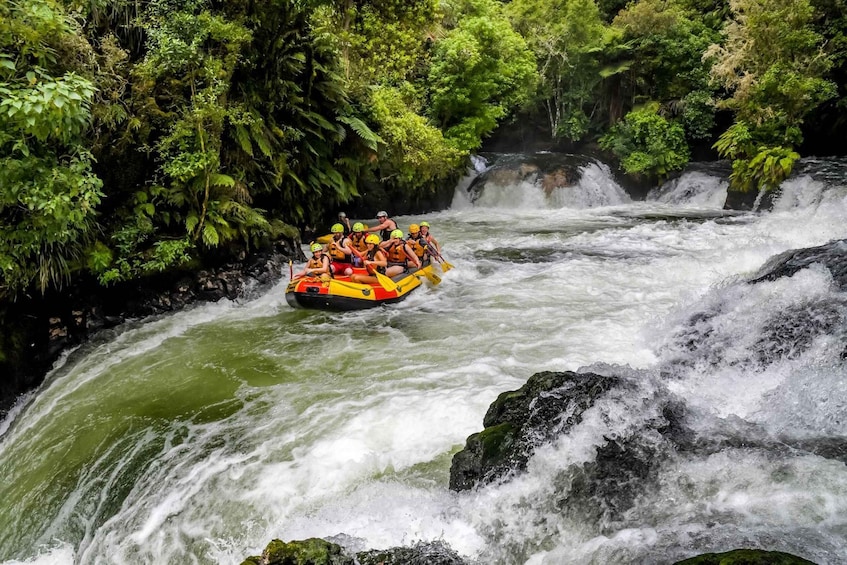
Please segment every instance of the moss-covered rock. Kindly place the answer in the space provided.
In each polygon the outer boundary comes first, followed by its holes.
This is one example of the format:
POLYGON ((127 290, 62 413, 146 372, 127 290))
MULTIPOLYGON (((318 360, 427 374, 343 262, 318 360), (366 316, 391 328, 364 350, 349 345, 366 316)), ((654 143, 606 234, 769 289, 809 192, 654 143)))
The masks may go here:
POLYGON ((504 392, 492 403, 483 420, 484 431, 469 436, 465 448, 454 456, 451 467, 450 488, 458 491, 470 489, 480 482, 489 482, 503 477, 511 472, 523 470, 535 447, 558 436, 580 422, 584 411, 592 406, 596 400, 619 382, 617 378, 588 373, 562 372, 542 372, 534 375, 517 391, 504 392))
POLYGON ((723 553, 710 553, 697 556, 677 562, 673 565, 816 565, 812 562, 787 553, 752 549, 737 549, 723 553))
POLYGON ((354 559, 346 554, 340 546, 318 538, 308 538, 310 539, 287 542, 277 539, 271 541, 263 552, 261 557, 249 557, 240 565, 354 565, 354 559))

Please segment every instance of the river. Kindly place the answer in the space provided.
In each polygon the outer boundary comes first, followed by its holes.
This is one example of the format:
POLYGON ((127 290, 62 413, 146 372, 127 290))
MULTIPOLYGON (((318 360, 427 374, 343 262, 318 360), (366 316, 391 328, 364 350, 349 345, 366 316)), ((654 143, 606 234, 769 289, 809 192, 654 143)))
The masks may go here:
POLYGON ((453 266, 438 287, 423 287, 397 306, 339 314, 292 310, 283 298, 284 282, 251 300, 202 305, 174 315, 122 327, 71 353, 0 425, 0 561, 7 563, 235 563, 260 551, 270 539, 330 538, 356 549, 409 545, 421 540, 442 540, 468 559, 487 564, 665 563, 701 552, 755 546, 789 551, 820 563, 844 563, 847 552, 847 468, 843 462, 803 453, 768 453, 737 447, 702 456, 668 454, 655 487, 644 491, 621 521, 602 523, 574 520, 553 479, 569 466, 591 458, 599 436, 638 425, 642 410, 624 399, 532 459, 526 473, 509 482, 458 494, 447 489, 451 456, 481 427, 486 409, 501 391, 517 389, 536 371, 612 366, 684 400, 704 421, 698 433, 707 434, 714 419, 737 426, 754 425, 774 435, 843 437, 847 428, 844 364, 832 336, 823 336, 797 356, 758 365, 731 360, 763 331, 765 315, 835 291, 824 269, 807 269, 788 279, 748 286, 742 283, 777 253, 847 237, 847 192, 842 162, 822 161, 786 183, 772 211, 754 214, 722 211, 727 184, 707 171, 694 171, 644 201, 632 202, 599 163, 585 167, 579 184, 547 194, 532 183, 488 187, 474 204, 459 189, 450 210, 396 220, 403 227, 426 218, 453 266), (691 362, 670 378, 666 368, 688 354, 673 342, 691 315, 718 304, 723 312, 714 322, 727 362, 691 362), (841 173, 816 176, 808 172, 834 168, 841 173))

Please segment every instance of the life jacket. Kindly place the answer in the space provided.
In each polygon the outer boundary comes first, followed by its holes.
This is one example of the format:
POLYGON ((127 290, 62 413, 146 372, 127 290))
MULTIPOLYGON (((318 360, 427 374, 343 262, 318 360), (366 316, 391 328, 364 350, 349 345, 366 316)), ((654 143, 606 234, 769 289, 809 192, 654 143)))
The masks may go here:
POLYGON ((367 243, 365 242, 365 238, 366 234, 363 232, 358 232, 360 235, 359 239, 356 237, 357 233, 353 233, 350 237, 352 246, 361 253, 365 253, 367 250, 367 243))
POLYGON ((343 243, 344 239, 342 236, 342 239, 338 241, 334 240, 330 242, 328 252, 332 260, 338 262, 350 262, 350 255, 346 253, 340 248, 343 243))
POLYGON ((320 258, 314 256, 308 260, 307 264, 307 268, 312 269, 322 268, 328 265, 329 259, 325 254, 322 254, 320 258))
MULTIPOLYGON (((376 246, 374 249, 366 253, 366 257, 368 261, 374 261, 376 254, 379 250, 376 246)), ((375 270, 382 274, 385 274, 385 267, 379 266, 375 266, 375 270)))
POLYGON ((397 229, 396 222, 390 219, 386 220, 391 223, 393 227, 389 227, 384 229, 380 231, 380 235, 383 242, 391 239, 390 235, 393 230, 397 229))
POLYGON ((426 241, 421 237, 416 238, 410 235, 407 242, 413 252, 419 259, 423 260, 427 252, 427 248, 426 241))
POLYGON ((405 242, 401 238, 398 243, 387 249, 384 249, 384 252, 387 252, 387 260, 389 264, 402 265, 405 267, 408 259, 404 250, 405 242))

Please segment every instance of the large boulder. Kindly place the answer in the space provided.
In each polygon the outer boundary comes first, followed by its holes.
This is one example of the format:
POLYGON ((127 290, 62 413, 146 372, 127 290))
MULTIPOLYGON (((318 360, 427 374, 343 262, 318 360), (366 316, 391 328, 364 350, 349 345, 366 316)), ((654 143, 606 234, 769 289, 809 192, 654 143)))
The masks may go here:
POLYGON ((240 565, 354 565, 355 561, 351 556, 347 555, 339 545, 317 538, 310 538, 305 540, 286 542, 276 539, 271 541, 260 556, 249 557, 240 565))

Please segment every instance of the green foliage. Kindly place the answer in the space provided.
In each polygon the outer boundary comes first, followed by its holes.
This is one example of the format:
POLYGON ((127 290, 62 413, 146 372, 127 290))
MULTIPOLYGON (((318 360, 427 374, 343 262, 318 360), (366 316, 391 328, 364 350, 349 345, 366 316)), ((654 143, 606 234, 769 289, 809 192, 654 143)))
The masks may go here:
POLYGON ((463 150, 476 149, 481 143, 482 138, 495 128, 499 120, 529 101, 535 88, 536 72, 534 59, 522 37, 513 30, 494 2, 481 0, 471 5, 479 13, 461 19, 455 29, 450 30, 444 38, 436 44, 429 75, 431 114, 445 131, 445 135, 463 150))
POLYGON ((82 143, 91 121, 91 105, 94 93, 93 83, 73 70, 84 70, 76 57, 88 55, 88 45, 73 40, 74 24, 59 4, 44 0, 5 2, 0 9, 0 159, 0 297, 13 295, 34 284, 43 292, 50 285, 62 285, 79 267, 83 251, 95 227, 95 209, 103 197, 102 183, 92 170, 92 156, 82 143))
POLYGON ((631 174, 646 174, 664 176, 672 171, 681 169, 689 160, 690 155, 682 126, 659 115, 655 106, 629 112, 623 121, 612 128, 600 141, 602 147, 613 152, 619 158, 624 169, 631 174))
POLYGON ((533 0, 515 0, 508 5, 507 10, 514 27, 524 35, 535 56, 540 77, 538 94, 545 108, 552 136, 577 141, 588 132, 590 105, 602 76, 601 64, 597 56, 606 41, 606 28, 602 21, 600 12, 594 0, 547 0, 540 2, 533 0))
POLYGON ((722 105, 737 112, 738 119, 758 127, 769 127, 775 131, 799 126, 804 116, 819 104, 835 95, 835 85, 824 77, 831 66, 831 58, 821 50, 823 37, 811 27, 812 9, 808 0, 732 0, 732 18, 724 27, 725 42, 721 45, 713 45, 706 54, 712 61, 711 74, 714 80, 732 94, 722 105))
POLYGON ((731 159, 733 171, 730 177, 731 189, 744 192, 752 190, 772 190, 778 187, 790 174, 799 155, 789 147, 765 145, 757 142, 755 133, 743 122, 737 122, 722 134, 714 146, 721 156, 731 159))
POLYGON ((458 149, 446 140, 439 129, 428 123, 426 119, 414 112, 408 105, 399 90, 388 87, 374 89, 369 100, 372 121, 376 123, 381 138, 385 143, 379 152, 378 165, 382 180, 392 182, 416 192, 433 190, 435 182, 448 176, 466 158, 467 153, 458 149))
POLYGON ((714 105, 710 102, 709 67, 701 58, 710 45, 718 40, 718 34, 699 19, 699 15, 675 3, 658 0, 641 0, 630 4, 615 17, 612 25, 621 32, 621 39, 627 46, 627 56, 639 62, 631 66, 621 93, 635 104, 651 100, 660 101, 666 113, 684 114, 682 121, 692 138, 704 137, 710 131, 714 105))

